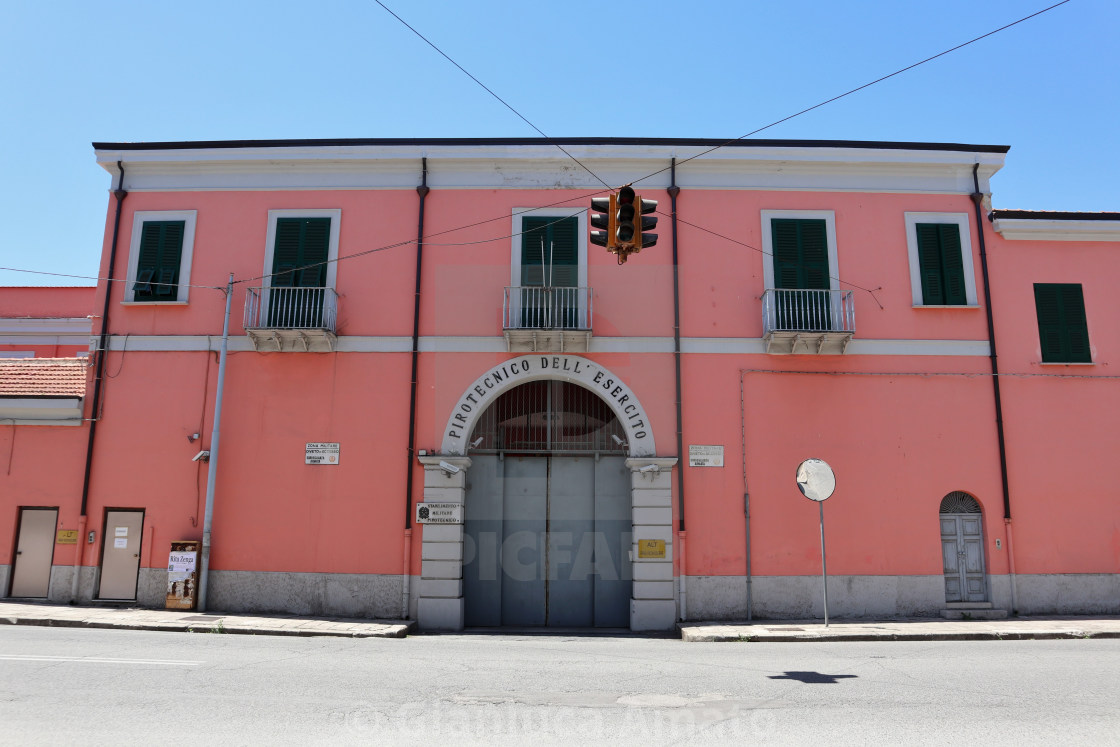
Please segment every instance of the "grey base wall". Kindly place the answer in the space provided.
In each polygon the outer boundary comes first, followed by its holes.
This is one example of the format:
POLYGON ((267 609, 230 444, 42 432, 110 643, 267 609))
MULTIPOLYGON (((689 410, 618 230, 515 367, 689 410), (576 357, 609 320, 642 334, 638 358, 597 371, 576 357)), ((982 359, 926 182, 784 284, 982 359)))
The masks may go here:
POLYGON ((401 611, 402 575, 300 573, 237 571, 212 571, 209 576, 208 605, 210 611, 278 613, 366 618, 399 619, 401 611))
MULTIPOLYGON (((946 605, 943 576, 830 576, 828 580, 829 616, 838 618, 913 617, 937 617, 946 605)), ((1015 577, 1019 615, 1070 614, 1120 614, 1120 574, 1020 574, 1015 577)), ((752 579, 752 617, 760 619, 823 619, 822 580, 820 576, 757 576, 752 579)), ((685 579, 687 620, 742 620, 747 618, 747 585, 745 576, 689 576, 685 579)), ((1005 575, 988 576, 992 608, 1013 612, 1010 576, 1005 575)))

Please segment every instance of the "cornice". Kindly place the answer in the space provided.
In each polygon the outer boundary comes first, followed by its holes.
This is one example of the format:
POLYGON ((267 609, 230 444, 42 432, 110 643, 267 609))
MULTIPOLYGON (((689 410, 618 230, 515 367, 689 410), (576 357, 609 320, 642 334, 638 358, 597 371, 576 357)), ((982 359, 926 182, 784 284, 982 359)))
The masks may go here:
POLYGON ((420 181, 420 158, 428 158, 428 184, 431 188, 486 189, 601 189, 597 176, 612 185, 632 182, 650 189, 669 186, 668 164, 676 157, 678 185, 686 189, 752 189, 966 193, 972 192, 972 166, 979 162, 983 191, 989 178, 1004 165, 1004 151, 983 150, 889 147, 816 146, 800 144, 712 148, 682 142, 665 144, 587 144, 566 146, 566 150, 593 172, 594 176, 551 144, 443 144, 437 143, 171 148, 98 148, 97 163, 114 175, 118 159, 126 165, 125 188, 131 191, 375 189, 414 189, 420 181))
POLYGON ((1120 220, 1082 220, 994 218, 993 227, 1004 239, 1013 240, 1103 242, 1120 242, 1120 220))

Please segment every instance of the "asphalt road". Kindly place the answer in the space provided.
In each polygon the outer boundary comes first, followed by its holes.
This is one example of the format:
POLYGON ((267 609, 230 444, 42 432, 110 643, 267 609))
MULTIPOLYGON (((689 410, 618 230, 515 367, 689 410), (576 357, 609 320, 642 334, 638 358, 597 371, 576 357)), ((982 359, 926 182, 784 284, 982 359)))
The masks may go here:
POLYGON ((285 637, 12 627, 0 627, 0 742, 7 744, 149 744, 155 742, 226 744, 298 743, 461 744, 632 744, 883 744, 1120 744, 1120 640, 833 643, 688 643, 666 639, 507 635, 416 636, 400 640, 285 637))

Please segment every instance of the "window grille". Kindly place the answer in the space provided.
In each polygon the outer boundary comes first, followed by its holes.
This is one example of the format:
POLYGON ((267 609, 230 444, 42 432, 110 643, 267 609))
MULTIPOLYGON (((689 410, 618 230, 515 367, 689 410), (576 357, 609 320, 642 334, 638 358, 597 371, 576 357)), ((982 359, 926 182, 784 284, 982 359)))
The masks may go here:
POLYGON ((940 505, 940 514, 947 514, 976 513, 981 513, 981 509, 976 499, 967 493, 960 491, 954 491, 945 496, 940 505))

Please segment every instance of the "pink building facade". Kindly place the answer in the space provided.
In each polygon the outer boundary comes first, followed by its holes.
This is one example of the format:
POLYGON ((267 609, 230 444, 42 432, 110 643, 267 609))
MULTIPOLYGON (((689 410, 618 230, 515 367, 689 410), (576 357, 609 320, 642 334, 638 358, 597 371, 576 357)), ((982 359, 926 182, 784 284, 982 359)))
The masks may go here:
POLYGON ((10 451, 0 538, 3 592, 62 601, 126 601, 163 606, 171 541, 203 539, 210 466, 214 464, 207 604, 212 609, 413 618, 425 629, 527 625, 669 629, 679 620, 821 617, 823 611, 819 509, 799 493, 794 474, 803 459, 822 458, 836 471, 837 490, 824 504, 830 616, 1120 612, 1120 507, 1106 466, 1118 439, 1120 310, 1109 286, 1120 274, 1120 215, 993 211, 990 186, 1008 148, 960 144, 740 141, 693 159, 719 141, 579 138, 562 142, 583 167, 543 140, 400 140, 94 144, 111 180, 100 282, 92 308, 94 338, 81 427, 0 424, 0 452, 10 451), (591 198, 631 181, 641 197, 657 201, 657 242, 622 263, 589 240, 591 198), (16 589, 24 520, 48 524, 54 509, 52 532, 76 531, 80 542, 53 545, 45 586, 16 589), (227 281, 234 279, 218 444, 213 441, 227 281))

